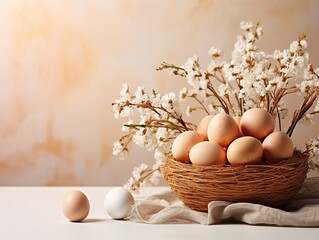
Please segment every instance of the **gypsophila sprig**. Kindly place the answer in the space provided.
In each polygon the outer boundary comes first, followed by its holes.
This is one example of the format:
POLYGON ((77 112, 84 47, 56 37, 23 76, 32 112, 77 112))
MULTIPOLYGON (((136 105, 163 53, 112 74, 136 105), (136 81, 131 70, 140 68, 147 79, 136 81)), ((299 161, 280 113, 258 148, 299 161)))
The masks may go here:
POLYGON ((157 161, 150 167, 144 163, 138 168, 134 168, 134 174, 127 185, 130 190, 136 190, 147 183, 154 184, 158 182, 157 177, 160 170, 161 163, 170 155, 170 151, 173 139, 181 132, 189 130, 193 130, 197 127, 194 124, 184 121, 183 117, 179 110, 179 101, 175 94, 171 92, 162 96, 154 90, 149 95, 146 91, 145 87, 138 87, 136 91, 132 94, 127 84, 123 84, 121 92, 121 98, 115 101, 112 105, 115 118, 123 117, 129 120, 123 124, 122 131, 127 133, 114 143, 113 150, 113 155, 119 155, 120 159, 126 158, 128 151, 129 145, 132 141, 137 145, 150 151, 154 151, 154 157, 157 161), (133 116, 135 110, 138 114, 139 119, 136 123, 129 119, 133 116))
MULTIPOLYGON (((291 123, 285 132, 291 137, 299 121, 311 121, 314 115, 319 114, 319 68, 314 68, 309 62, 309 55, 306 50, 308 45, 304 34, 290 44, 287 49, 276 50, 272 53, 266 53, 258 49, 257 43, 261 39, 263 31, 259 23, 254 24, 248 20, 239 24, 244 33, 237 37, 230 60, 226 61, 221 50, 215 47, 210 48, 208 52, 211 61, 205 69, 201 66, 199 58, 195 55, 191 57, 181 66, 164 62, 156 70, 167 70, 169 74, 179 76, 186 79, 187 85, 176 94, 171 92, 162 96, 154 90, 148 93, 144 87, 139 86, 133 94, 127 84, 123 84, 119 99, 112 104, 115 118, 124 118, 128 120, 123 125, 122 130, 125 134, 114 144, 113 153, 121 158, 126 157, 131 142, 154 153, 155 162, 150 166, 144 164, 134 169, 133 174, 126 186, 133 191, 146 184, 156 184, 160 176, 160 167, 163 161, 170 156, 172 143, 178 134, 185 131, 196 129, 196 124, 185 121, 178 102, 187 101, 193 104, 186 107, 184 115, 191 117, 193 112, 200 111, 207 115, 222 112, 235 116, 241 116, 245 111, 256 107, 264 109, 273 115, 276 119, 278 130, 282 130, 282 119, 288 116, 289 107, 284 101, 286 96, 294 94, 301 99, 299 108, 293 110, 291 123), (132 116, 137 113, 138 121, 133 121, 132 116)), ((307 140, 306 149, 312 158, 318 156, 319 136, 307 140)), ((308 163, 313 168, 319 168, 318 162, 312 161, 308 163)))

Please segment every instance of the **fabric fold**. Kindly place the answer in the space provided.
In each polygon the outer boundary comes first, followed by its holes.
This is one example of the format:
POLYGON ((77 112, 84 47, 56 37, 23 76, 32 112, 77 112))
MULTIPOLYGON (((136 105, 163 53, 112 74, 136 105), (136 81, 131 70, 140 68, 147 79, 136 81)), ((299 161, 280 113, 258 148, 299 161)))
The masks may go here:
POLYGON ((128 217, 129 221, 153 224, 166 224, 170 223, 179 224, 195 223, 207 225, 216 224, 240 222, 255 225, 263 224, 268 225, 306 227, 319 227, 319 178, 312 178, 306 180, 299 194, 293 199, 288 202, 281 209, 264 206, 259 204, 245 203, 246 202, 235 203, 224 201, 213 201, 208 204, 208 213, 199 212, 186 207, 182 201, 180 201, 172 191, 166 191, 156 195, 143 199, 137 200, 132 209, 128 217))

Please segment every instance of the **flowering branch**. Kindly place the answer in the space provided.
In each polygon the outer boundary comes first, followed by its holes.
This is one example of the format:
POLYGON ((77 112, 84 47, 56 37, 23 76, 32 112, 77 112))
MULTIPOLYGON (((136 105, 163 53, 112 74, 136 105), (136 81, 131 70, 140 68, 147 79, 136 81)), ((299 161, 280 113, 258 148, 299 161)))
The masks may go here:
MULTIPOLYGON (((295 94, 303 99, 300 108, 293 111, 293 116, 287 131, 288 136, 292 135, 298 123, 302 120, 310 120, 315 115, 319 113, 319 68, 315 69, 308 63, 309 55, 306 51, 307 47, 306 36, 303 34, 286 49, 276 50, 269 55, 258 49, 257 44, 263 33, 259 23, 254 25, 249 21, 239 24, 244 33, 238 37, 229 61, 222 60, 222 53, 220 49, 213 47, 208 51, 211 61, 207 68, 202 68, 197 56, 190 57, 183 66, 178 66, 164 62, 156 69, 157 71, 166 70, 171 75, 179 76, 187 80, 187 86, 180 90, 178 96, 173 93, 169 93, 162 96, 154 90, 149 95, 144 87, 138 87, 135 93, 131 93, 127 84, 122 85, 121 97, 112 104, 115 119, 121 117, 129 120, 123 124, 122 131, 126 133, 120 140, 114 143, 113 153, 121 158, 126 157, 129 143, 133 142, 141 147, 154 152, 155 163, 151 166, 143 164, 133 171, 133 175, 126 186, 133 191, 148 182, 155 184, 160 176, 160 167, 163 161, 170 156, 172 142, 180 132, 196 129, 196 124, 185 121, 179 107, 179 103, 188 99, 193 99, 196 104, 187 106, 186 115, 190 117, 194 111, 201 110, 207 115, 222 112, 235 116, 242 116, 244 112, 252 108, 261 108, 266 110, 276 118, 279 130, 282 130, 282 121, 288 114, 288 108, 284 101, 288 95, 295 94), (132 120, 134 112, 138 112, 138 119, 132 120)), ((319 155, 319 142, 318 137, 312 138, 306 143, 307 150, 312 157, 319 155)), ((319 168, 319 164, 312 164, 315 166, 319 168)))

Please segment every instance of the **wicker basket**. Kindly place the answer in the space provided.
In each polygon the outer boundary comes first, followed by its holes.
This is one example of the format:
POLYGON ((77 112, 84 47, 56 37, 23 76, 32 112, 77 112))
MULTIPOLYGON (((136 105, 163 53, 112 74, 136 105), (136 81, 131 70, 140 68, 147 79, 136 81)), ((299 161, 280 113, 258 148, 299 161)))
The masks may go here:
POLYGON ((294 154, 291 158, 276 165, 255 165, 235 166, 208 166, 204 167, 196 166, 179 162, 173 159, 166 160, 162 167, 162 173, 164 178, 178 197, 190 208, 198 211, 207 212, 208 203, 214 200, 220 200, 234 202, 245 202, 256 203, 274 207, 279 207, 298 193, 306 177, 308 169, 308 155, 296 150, 294 154))

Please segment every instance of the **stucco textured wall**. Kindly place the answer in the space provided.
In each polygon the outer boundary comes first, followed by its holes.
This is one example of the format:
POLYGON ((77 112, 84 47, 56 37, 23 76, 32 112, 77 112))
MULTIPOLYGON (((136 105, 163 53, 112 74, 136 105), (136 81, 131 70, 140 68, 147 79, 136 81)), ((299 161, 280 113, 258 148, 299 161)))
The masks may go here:
MULTIPOLYGON (((174 79, 163 73, 154 71, 163 60, 181 65, 193 54, 197 54, 204 65, 208 63, 207 51, 213 46, 223 48, 226 58, 230 54, 237 36, 240 32, 239 23, 243 20, 261 21, 265 34, 259 45, 261 49, 271 52, 275 49, 285 48, 302 33, 307 34, 311 62, 319 66, 319 49, 318 45, 319 29, 319 2, 314 0, 271 0, 267 1, 245 0, 165 0, 159 1, 137 0, 70 0, 62 1, 40 0, 0 0, 0 185, 116 185, 124 183, 134 166, 152 159, 152 154, 137 148, 133 148, 127 160, 121 161, 112 155, 112 144, 120 135, 120 122, 113 119, 111 104, 114 99, 118 97, 122 83, 127 82, 130 86, 145 85, 150 89, 154 88, 163 93, 180 90, 184 82, 174 79)), ((318 130, 316 126, 306 126, 301 130, 297 130, 294 136, 295 144, 302 144, 305 136, 318 130)))

